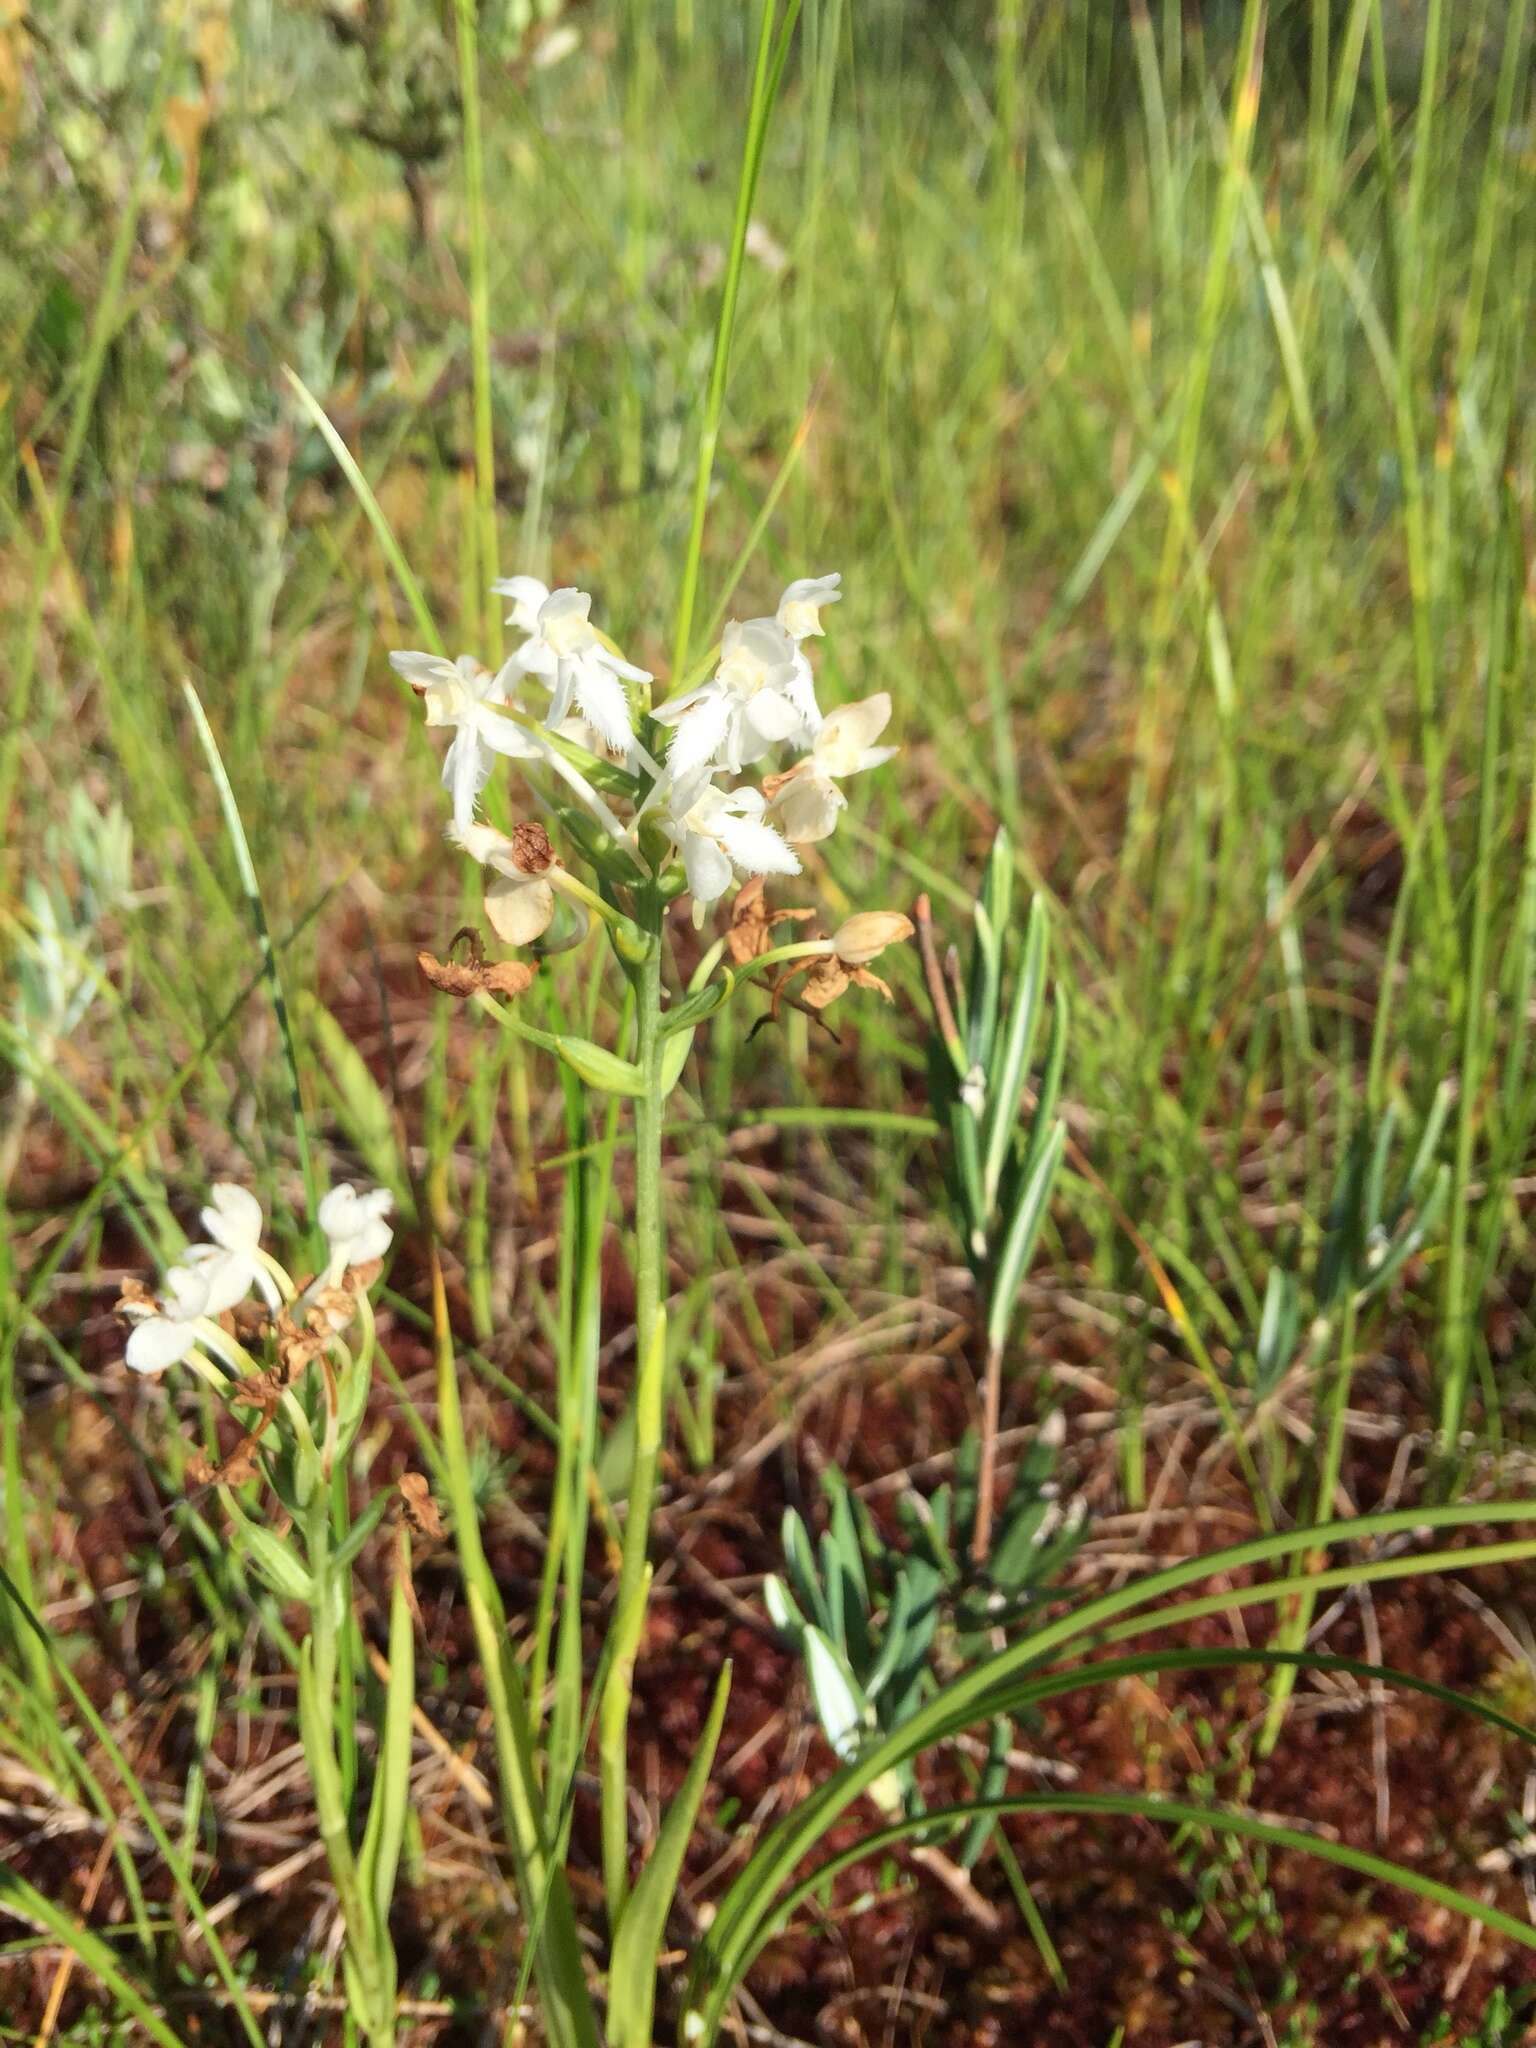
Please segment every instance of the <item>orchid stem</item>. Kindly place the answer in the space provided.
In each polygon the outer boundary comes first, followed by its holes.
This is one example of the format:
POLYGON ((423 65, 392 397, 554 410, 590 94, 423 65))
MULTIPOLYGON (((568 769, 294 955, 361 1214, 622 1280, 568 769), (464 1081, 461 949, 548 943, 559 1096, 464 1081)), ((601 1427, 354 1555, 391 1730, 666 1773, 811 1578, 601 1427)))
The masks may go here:
POLYGON ((603 1875, 611 1926, 616 1926, 628 1895, 627 1730, 633 1687, 633 1668, 643 1624, 648 1582, 648 1552, 665 1410, 666 1358, 663 1301, 665 1227, 661 1191, 664 1096, 661 1088, 663 907, 654 895, 642 908, 642 920, 653 944, 635 974, 638 1065, 645 1079, 635 1102, 635 1196, 636 1376, 633 1400, 633 1449, 619 1581, 612 1627, 613 1656, 600 1707, 603 1875))

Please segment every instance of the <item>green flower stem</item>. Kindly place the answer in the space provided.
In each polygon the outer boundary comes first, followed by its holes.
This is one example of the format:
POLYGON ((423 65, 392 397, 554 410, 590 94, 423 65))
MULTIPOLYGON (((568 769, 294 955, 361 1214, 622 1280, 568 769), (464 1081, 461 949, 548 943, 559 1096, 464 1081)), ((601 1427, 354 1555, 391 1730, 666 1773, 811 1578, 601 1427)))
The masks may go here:
POLYGON ((654 896, 641 915, 653 945, 634 973, 638 1041, 636 1061, 644 1080, 635 1102, 635 1197, 636 1377, 633 1406, 634 1444, 619 1582, 611 1634, 612 1656, 600 1706, 600 1758, 604 1881, 611 1926, 616 1927, 628 1892, 627 1770, 626 1738, 635 1657, 642 1628, 648 1582, 647 1557, 665 1408, 665 1342, 663 1316, 664 1226, 661 1192, 663 1098, 660 1080, 662 1044, 662 905, 654 896))

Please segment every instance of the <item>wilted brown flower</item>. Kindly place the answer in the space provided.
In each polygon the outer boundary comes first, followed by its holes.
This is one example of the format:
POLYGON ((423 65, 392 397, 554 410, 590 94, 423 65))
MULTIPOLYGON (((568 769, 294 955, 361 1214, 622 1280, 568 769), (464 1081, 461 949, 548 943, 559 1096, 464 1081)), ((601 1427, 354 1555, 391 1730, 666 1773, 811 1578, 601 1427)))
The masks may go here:
POLYGON ((814 917, 814 910, 807 908, 769 909, 765 898, 766 877, 754 876, 744 884, 733 900, 731 920, 726 937, 727 952, 738 965, 744 965, 772 949, 771 933, 779 924, 804 922, 814 917))
POLYGON ((424 950, 418 953, 418 967, 429 984, 443 993, 466 998, 482 991, 511 999, 521 995, 531 986, 535 976, 535 967, 518 959, 489 964, 445 962, 424 950))

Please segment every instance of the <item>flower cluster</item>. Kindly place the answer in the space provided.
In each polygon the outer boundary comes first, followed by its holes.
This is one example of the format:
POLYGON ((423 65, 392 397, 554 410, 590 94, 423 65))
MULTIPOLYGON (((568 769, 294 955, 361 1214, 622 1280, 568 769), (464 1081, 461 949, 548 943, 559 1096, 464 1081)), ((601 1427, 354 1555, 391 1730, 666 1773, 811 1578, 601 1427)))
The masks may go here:
POLYGON ((668 894, 690 893, 697 919, 737 881, 800 873, 799 847, 828 838, 847 802, 840 783, 889 759, 896 749, 877 744, 892 711, 884 691, 822 717, 807 645, 824 632, 820 613, 842 596, 837 574, 790 582, 773 615, 728 623, 707 678, 651 709, 649 673, 628 662, 592 622, 590 595, 516 575, 492 586, 512 601, 507 620, 522 642, 494 675, 468 655, 454 661, 418 651, 392 654, 392 666, 424 699, 427 724, 453 729, 442 775, 452 801, 449 837, 491 874, 485 910, 493 930, 509 946, 546 945, 562 901, 578 936, 590 911, 611 915, 611 891, 599 897, 568 873, 541 826, 524 822, 509 837, 476 816, 496 755, 551 772, 562 787, 547 790, 529 776, 532 799, 569 830, 601 828, 583 847, 607 883, 668 879, 668 894), (737 779, 779 746, 799 749, 801 758, 753 786, 737 779))
POLYGON ((199 1218, 208 1238, 189 1247, 163 1277, 158 1299, 143 1290, 128 1291, 120 1307, 133 1324, 126 1350, 127 1365, 143 1375, 159 1375, 175 1365, 210 1352, 239 1368, 240 1354, 217 1319, 245 1301, 254 1289, 274 1319, 299 1308, 333 1315, 350 1276, 368 1277, 366 1270, 384 1257, 393 1239, 387 1219, 394 1198, 384 1189, 361 1192, 346 1182, 331 1189, 319 1203, 316 1220, 328 1247, 327 1266, 302 1292, 261 1242, 264 1217, 255 1196, 237 1184, 215 1184, 199 1218))

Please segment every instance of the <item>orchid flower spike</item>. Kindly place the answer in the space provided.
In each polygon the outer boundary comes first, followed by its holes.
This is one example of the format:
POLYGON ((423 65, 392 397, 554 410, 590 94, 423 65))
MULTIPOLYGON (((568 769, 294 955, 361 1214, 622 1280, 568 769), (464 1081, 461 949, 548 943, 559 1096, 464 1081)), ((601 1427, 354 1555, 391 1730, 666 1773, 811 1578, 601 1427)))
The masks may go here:
POLYGON ((268 1257, 260 1242, 264 1219, 259 1202, 247 1189, 232 1183, 218 1183, 212 1187, 210 1203, 200 1211, 200 1219, 211 1243, 192 1245, 182 1259, 208 1281, 211 1299, 209 1313, 215 1314, 242 1301, 254 1286, 274 1314, 282 1306, 282 1296, 268 1257))
POLYGON ((183 1263, 169 1268, 161 1284, 158 1309, 137 1302, 123 1305, 137 1319, 126 1346, 126 1362, 133 1371, 155 1377, 182 1361, 203 1341, 202 1321, 215 1313, 208 1276, 183 1263))
POLYGON ((764 778, 764 789, 770 800, 769 817, 793 844, 813 843, 829 837, 847 800, 837 784, 844 777, 876 767, 892 757, 898 749, 873 744, 888 723, 892 709, 889 693, 879 692, 867 699, 835 710, 823 723, 806 757, 784 774, 764 778))
POLYGON ((517 673, 510 662, 494 675, 468 654, 453 662, 425 652, 399 652, 389 655, 391 666, 425 699, 427 726, 453 726, 454 738, 445 757, 441 780, 452 796, 453 820, 462 830, 473 823, 476 802, 489 777, 495 754, 524 761, 544 758, 536 738, 496 708, 507 701, 509 685, 517 673))
MULTIPOLYGON (((539 604, 532 634, 508 665, 515 673, 539 676, 553 693, 544 723, 557 730, 575 709, 593 726, 607 747, 626 755, 634 745, 635 735, 622 681, 650 682, 650 673, 627 662, 607 648, 590 622, 591 595, 568 586, 548 593, 539 604)), ((514 594, 520 608, 530 608, 536 586, 534 579, 507 579, 523 588, 514 594)), ((515 608, 512 622, 520 622, 515 608)))
POLYGON ((360 1195, 354 1186, 344 1182, 331 1189, 318 1204, 317 1221, 328 1242, 331 1257, 324 1276, 324 1285, 335 1288, 349 1268, 365 1265, 386 1256, 394 1234, 385 1219, 392 1208, 393 1196, 387 1189, 372 1189, 360 1195))
POLYGON ((800 872, 800 860, 776 830, 763 822, 764 798, 752 788, 725 792, 714 788, 705 769, 671 785, 665 808, 658 813, 657 822, 678 849, 696 905, 701 907, 716 901, 730 885, 734 875, 794 874, 800 872))

